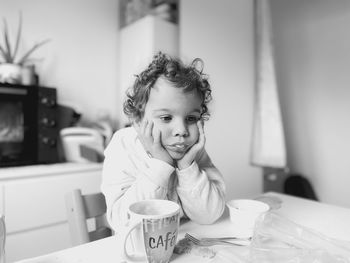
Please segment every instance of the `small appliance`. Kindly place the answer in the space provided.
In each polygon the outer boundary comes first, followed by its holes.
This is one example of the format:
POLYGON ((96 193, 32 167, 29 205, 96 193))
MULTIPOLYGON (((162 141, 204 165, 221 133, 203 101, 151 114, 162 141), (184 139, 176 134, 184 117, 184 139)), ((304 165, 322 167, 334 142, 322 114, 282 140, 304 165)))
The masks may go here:
POLYGON ((47 163, 54 163, 58 161, 57 146, 58 133, 57 120, 57 101, 55 88, 13 84, 1 83, 0 86, 0 167, 25 165, 47 163))
POLYGON ((103 136, 101 132, 95 129, 86 127, 70 127, 60 130, 60 136, 61 140, 64 154, 66 161, 71 162, 101 162, 103 159, 104 144, 104 140, 103 136))

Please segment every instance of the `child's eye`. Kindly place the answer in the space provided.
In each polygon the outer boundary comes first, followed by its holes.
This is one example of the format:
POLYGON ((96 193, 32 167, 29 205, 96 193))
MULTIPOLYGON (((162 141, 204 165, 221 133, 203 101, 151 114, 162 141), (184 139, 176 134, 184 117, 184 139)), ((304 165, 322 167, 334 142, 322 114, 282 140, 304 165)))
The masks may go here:
POLYGON ((188 116, 187 118, 187 122, 192 123, 196 123, 199 119, 199 117, 195 116, 188 116))
POLYGON ((159 118, 164 122, 170 122, 172 119, 172 117, 170 116, 165 115, 167 116, 160 116, 159 118))

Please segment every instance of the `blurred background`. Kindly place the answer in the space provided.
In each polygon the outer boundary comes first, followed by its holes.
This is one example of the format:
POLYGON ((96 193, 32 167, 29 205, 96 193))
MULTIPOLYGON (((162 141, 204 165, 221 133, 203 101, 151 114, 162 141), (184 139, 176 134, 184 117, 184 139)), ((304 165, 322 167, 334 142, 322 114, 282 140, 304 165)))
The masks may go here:
MULTIPOLYGON (((198 57, 204 60, 204 72, 208 74, 212 89, 211 118, 205 125, 207 144, 206 148, 213 161, 223 174, 227 185, 227 199, 255 196, 268 189, 267 185, 274 189, 273 183, 264 182, 266 169, 252 165, 250 161, 255 100, 255 63, 254 0, 199 0, 173 1, 61 0, 0 0, 0 17, 6 17, 11 32, 16 30, 19 11, 23 14, 22 44, 25 48, 38 40, 49 38, 51 42, 40 48, 33 56, 40 59, 34 64, 42 86, 56 87, 58 102, 72 107, 81 114, 82 122, 88 123, 95 122, 102 118, 109 119, 113 131, 125 126, 125 120, 121 108, 125 90, 138 72, 159 48, 180 57, 187 63, 198 57)), ((277 88, 285 139, 287 166, 281 171, 305 176, 311 183, 320 201, 341 206, 349 207, 350 163, 348 156, 350 127, 349 117, 350 107, 350 34, 347 26, 350 22, 350 2, 346 0, 270 0, 271 16, 271 28, 277 88)), ((274 180, 279 181, 277 170, 274 180)))

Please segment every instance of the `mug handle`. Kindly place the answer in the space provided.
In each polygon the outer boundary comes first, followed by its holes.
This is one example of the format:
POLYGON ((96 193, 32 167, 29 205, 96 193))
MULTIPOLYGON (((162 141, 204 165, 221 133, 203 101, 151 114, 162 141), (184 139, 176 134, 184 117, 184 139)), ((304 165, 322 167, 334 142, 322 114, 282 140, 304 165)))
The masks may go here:
POLYGON ((147 261, 147 260, 146 256, 140 256, 130 255, 127 251, 126 247, 127 239, 132 231, 142 223, 138 221, 136 221, 132 223, 130 227, 127 227, 125 231, 122 235, 122 237, 121 239, 124 245, 123 254, 124 258, 129 261, 147 261))

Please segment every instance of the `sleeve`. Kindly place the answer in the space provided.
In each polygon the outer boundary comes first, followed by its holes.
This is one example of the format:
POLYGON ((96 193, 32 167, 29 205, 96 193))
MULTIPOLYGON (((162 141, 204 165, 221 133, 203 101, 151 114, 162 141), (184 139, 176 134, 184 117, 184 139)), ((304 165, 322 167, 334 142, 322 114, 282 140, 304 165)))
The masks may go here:
POLYGON ((178 182, 177 191, 182 204, 183 210, 190 219, 200 224, 210 224, 216 221, 223 214, 225 207, 225 185, 223 177, 217 168, 212 163, 207 153, 204 150, 198 161, 194 161, 191 166, 183 170, 175 169, 178 177, 178 182))
POLYGON ((168 164, 159 160, 148 157, 146 153, 139 153, 135 144, 132 144, 132 140, 127 140, 116 133, 105 151, 105 158, 103 166, 101 190, 105 196, 107 208, 107 219, 112 228, 117 232, 119 227, 125 225, 127 221, 127 210, 130 204, 136 201, 146 199, 166 199, 166 195, 168 190, 168 180, 175 168, 168 164))

